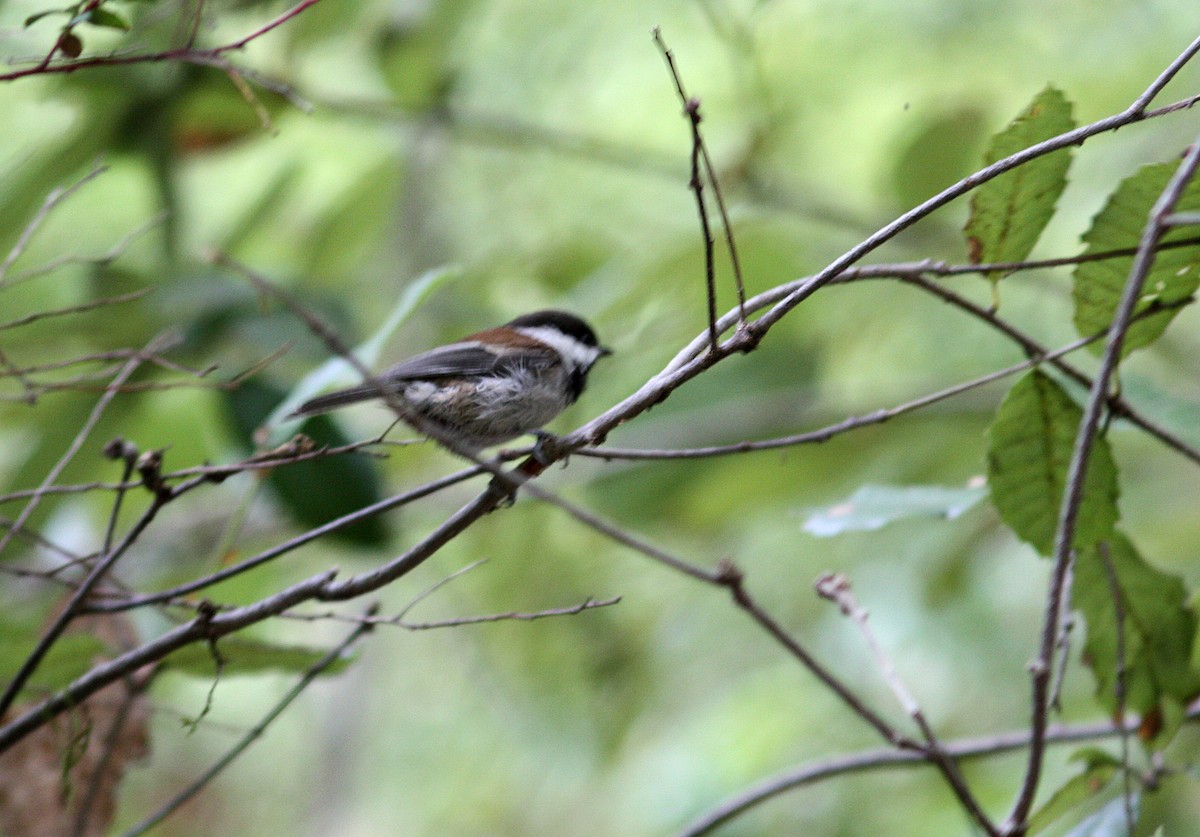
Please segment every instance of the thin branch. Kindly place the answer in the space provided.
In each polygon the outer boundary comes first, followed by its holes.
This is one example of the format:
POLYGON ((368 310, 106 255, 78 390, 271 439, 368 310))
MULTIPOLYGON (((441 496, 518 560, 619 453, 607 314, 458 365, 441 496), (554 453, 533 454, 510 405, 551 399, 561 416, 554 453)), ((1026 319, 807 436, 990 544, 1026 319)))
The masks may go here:
POLYGON ((37 267, 28 269, 15 274, 5 283, 10 287, 48 274, 64 266, 74 264, 103 265, 111 264, 124 254, 135 241, 163 223, 169 214, 165 211, 156 214, 146 222, 125 235, 102 254, 91 256, 65 255, 37 267))
MULTIPOLYGON (((588 444, 599 444, 611 430, 665 399, 673 391, 731 354, 750 351, 777 322, 804 299, 842 274, 857 261, 919 220, 982 184, 1028 161, 1068 146, 1081 143, 1091 137, 1141 121, 1192 107, 1200 100, 1200 94, 1153 111, 1130 109, 1050 139, 1003 159, 972 174, 911 210, 884 227, 813 276, 772 290, 757 297, 779 294, 772 309, 719 346, 717 351, 704 351, 711 344, 707 332, 683 348, 662 371, 621 402, 560 440, 560 450, 565 453, 588 444)), ((723 315, 716 325, 719 333, 739 323, 737 312, 723 315)))
POLYGON ((1077 350, 1099 339, 1103 333, 1071 342, 1053 351, 928 394, 893 407, 858 416, 852 416, 823 428, 771 439, 738 442, 725 445, 675 449, 633 449, 609 447, 581 448, 574 454, 608 460, 648 460, 705 458, 784 448, 814 443, 823 443, 841 434, 864 427, 881 424, 903 415, 1029 369, 1077 350))
POLYGON ((557 507, 565 511, 581 523, 615 542, 626 546, 659 563, 684 575, 709 584, 720 584, 720 574, 705 569, 653 545, 629 532, 566 500, 531 484, 526 484, 523 489, 532 496, 557 507))
POLYGON ((888 742, 899 750, 913 750, 927 756, 925 748, 904 736, 865 703, 820 663, 759 605, 746 589, 744 575, 732 562, 725 561, 720 567, 718 583, 729 591, 736 604, 834 693, 851 709, 871 726, 888 742))
POLYGON ((49 193, 34 216, 22 231, 13 247, 0 265, 0 288, 5 286, 8 271, 24 252, 35 233, 51 212, 61 203, 76 193, 90 181, 107 171, 108 166, 98 166, 79 180, 69 186, 56 188, 49 193))
POLYGON ((687 96, 672 52, 663 41, 660 28, 656 26, 651 33, 669 69, 690 126, 692 144, 690 156, 690 172, 689 187, 694 193, 703 238, 708 319, 709 347, 715 353, 718 346, 718 333, 716 328, 717 312, 714 248, 714 241, 703 195, 704 181, 701 170, 701 152, 703 141, 699 126, 701 121, 699 100, 687 96))
MULTIPOLYGON (((1046 350, 1040 343, 984 307, 976 304, 937 283, 931 282, 918 275, 896 276, 908 283, 915 285, 970 313, 1015 341, 1029 354, 1045 354, 1046 350)), ((1200 450, 1135 410, 1118 394, 1112 393, 1107 396, 1106 404, 1113 415, 1120 417, 1139 427, 1161 442, 1200 464, 1200 450)), ((1091 389, 1094 380, 1061 359, 1053 359, 1052 363, 1057 369, 1085 388, 1091 389)), ((1139 319, 1163 309, 1149 306, 1135 316, 1139 319)), ((1192 299, 1173 302, 1172 307, 1190 304, 1192 299)))
POLYGON ((1108 542, 1099 542, 1098 553, 1103 563, 1113 603, 1115 630, 1114 697, 1116 705, 1115 721, 1123 726, 1120 738, 1124 806, 1128 834, 1134 834, 1135 816, 1133 805, 1132 770, 1130 758, 1129 730, 1124 726, 1127 707, 1125 612, 1124 598, 1108 542))
MULTIPOLYGON (((202 790, 263 734, 271 723, 318 677, 327 669, 342 658, 359 639, 373 628, 372 623, 364 622, 358 625, 343 641, 310 667, 299 680, 254 727, 249 730, 235 745, 194 781, 180 791, 155 812, 124 833, 123 837, 135 837, 145 833, 176 811, 186 802, 202 790)), ((373 605, 368 612, 368 616, 375 610, 373 605)))
POLYGON ((855 623, 876 660, 883 678, 904 710, 919 728, 926 742, 927 758, 936 765, 960 803, 976 823, 989 835, 997 835, 998 831, 982 808, 967 784, 966 780, 954 759, 950 757, 934 733, 919 704, 900 676, 890 658, 870 627, 866 609, 861 606, 854 595, 848 578, 844 575, 827 573, 819 578, 815 587, 818 595, 835 603, 841 612, 855 623))
POLYGON ((1155 259, 1156 244, 1166 230, 1161 220, 1172 211, 1200 164, 1200 138, 1196 139, 1152 208, 1142 234, 1138 252, 1113 317, 1099 369, 1093 381, 1078 430, 1069 466, 1055 533, 1054 560, 1038 658, 1032 663, 1031 736, 1025 779, 1006 824, 1009 833, 1022 834, 1034 799, 1042 766, 1044 735, 1047 719, 1049 674, 1052 669, 1063 587, 1074 541, 1077 520, 1082 501, 1084 481, 1112 379, 1120 360, 1121 352, 1143 285, 1155 259))
MULTIPOLYGON (((421 622, 408 622, 403 613, 392 616, 355 617, 333 612, 310 614, 282 614, 283 618, 305 621, 333 621, 398 627, 411 631, 420 631, 508 621, 535 621, 547 618, 576 615, 589 610, 614 606, 622 601, 621 595, 599 600, 590 597, 575 605, 528 612, 515 611, 421 622)), ((478 562, 467 568, 478 566, 478 562)))
MULTIPOLYGON (((150 524, 164 505, 173 497, 169 490, 155 490, 150 504, 116 547, 110 550, 97 561, 87 576, 75 590, 67 603, 54 619, 8 684, 0 698, 0 717, 4 716, 11 707, 17 696, 51 648, 76 616, 80 615, 84 604, 96 586, 150 524)), ((139 456, 138 467, 145 473, 154 467, 153 461, 139 456)), ((147 479, 148 488, 151 481, 147 479)))
POLYGON ((1051 688, 1049 706, 1056 711, 1061 711, 1061 693, 1069 666, 1070 658, 1070 641, 1075 621, 1071 605, 1074 583, 1075 556, 1072 556, 1067 568, 1062 591, 1062 602, 1060 606, 1061 619, 1058 632, 1057 649, 1060 664, 1056 667, 1054 681, 1051 688))
POLYGON ((56 309, 36 312, 16 319, 0 323, 0 331, 25 326, 44 319, 86 312, 109 306, 116 305, 138 300, 150 294, 153 289, 145 288, 138 291, 111 297, 102 298, 88 302, 56 309))
MULTIPOLYGON (((897 767, 917 766, 928 762, 921 753, 885 748, 831 758, 803 765, 766 780, 732 797, 698 818, 678 833, 674 837, 698 837, 713 833, 715 829, 762 803, 792 790, 843 775, 897 767)), ((1001 734, 948 742, 944 745, 947 755, 960 760, 981 758, 1004 754, 1025 748, 1029 743, 1029 730, 1022 730, 1001 734)), ((1109 722, 1074 725, 1058 725, 1048 728, 1045 741, 1050 744, 1074 743, 1125 734, 1136 730, 1138 720, 1133 719, 1121 726, 1109 722)), ((1200 716, 1200 712, 1193 710, 1187 715, 1191 721, 1200 716)))
POLYGON ((1200 50, 1200 37, 1198 37, 1175 59, 1168 66, 1140 96, 1133 103, 1127 111, 1133 113, 1145 113, 1145 110, 1153 100, 1179 72, 1200 50))
POLYGON ((484 473, 479 467, 470 467, 354 511, 312 529, 255 555, 210 574, 156 593, 141 594, 110 601, 94 601, 88 605, 85 612, 92 613, 125 611, 149 605, 168 603, 249 571, 330 533, 385 511, 402 506, 484 473))
MULTIPOLYGON (((39 487, 39 491, 32 496, 9 528, 0 537, 0 555, 5 550, 15 533, 21 529, 39 504, 44 490, 53 484, 82 446, 121 387, 141 364, 141 356, 135 356, 126 363, 113 379, 64 453, 46 475, 39 487)), ((145 351, 155 353, 164 349, 167 344, 165 338, 156 338, 147 345, 145 351)), ((0 707, 7 708, 7 703, 0 699, 0 707)), ((1 716, 4 708, 0 708, 1 716)))
POLYGON ((848 267, 934 211, 1004 173, 1054 151, 1080 144, 1095 135, 1146 119, 1152 114, 1145 108, 1200 48, 1200 39, 1196 39, 1174 60, 1128 108, 1120 113, 1064 133, 1023 149, 972 174, 896 218, 835 260, 752 325, 756 331, 763 332, 848 267))
MULTIPOLYGON (((174 61, 215 67, 225 70, 235 69, 233 65, 223 57, 225 53, 238 50, 289 21, 321 0, 302 0, 294 6, 240 39, 209 49, 196 49, 189 45, 156 52, 139 54, 96 56, 88 58, 74 59, 55 64, 44 60, 35 66, 0 74, 0 83, 30 76, 52 74, 67 74, 88 68, 174 61)), ((237 70, 244 75, 253 75, 243 70, 237 70)))

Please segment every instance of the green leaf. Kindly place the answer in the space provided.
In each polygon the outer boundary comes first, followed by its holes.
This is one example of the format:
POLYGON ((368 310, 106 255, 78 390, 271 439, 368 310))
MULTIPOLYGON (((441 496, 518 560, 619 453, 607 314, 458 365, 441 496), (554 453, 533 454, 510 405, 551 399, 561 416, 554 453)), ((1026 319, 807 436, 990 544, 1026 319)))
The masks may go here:
POLYGON ((1054 793, 1030 818, 1028 834, 1032 835, 1041 831, 1074 808, 1096 797, 1103 792, 1119 768, 1119 763, 1106 762, 1088 765, 1084 771, 1069 780, 1054 793))
MULTIPOLYGON (((1115 531, 1107 547, 1120 593, 1123 617, 1125 704, 1128 710, 1143 715, 1156 710, 1169 717, 1171 708, 1163 706, 1164 699, 1186 704, 1200 691, 1200 673, 1192 664, 1198 616, 1187 602, 1187 592, 1180 578, 1149 566, 1126 537, 1115 531)), ((1095 676, 1097 699, 1114 715, 1118 707, 1116 697, 1117 655, 1117 624, 1112 583, 1099 545, 1079 551, 1076 559, 1072 600, 1088 624, 1083 658, 1095 676)))
POLYGON ((974 171, 988 138, 985 114, 981 108, 973 104, 949 108, 942 112, 928 115, 925 120, 890 156, 888 182, 892 195, 899 205, 907 207, 921 203, 930 195, 941 191, 974 171))
POLYGON ((94 26, 118 29, 124 31, 129 31, 130 25, 126 20, 119 15, 102 7, 98 7, 91 12, 87 22, 94 26))
MULTIPOLYGON (((235 636, 219 639, 215 645, 223 663, 221 676, 255 674, 271 671, 303 674, 325 657, 329 650, 304 646, 280 645, 235 636)), ((200 642, 191 644, 169 655, 164 662, 169 670, 191 676, 211 678, 216 671, 216 659, 207 643, 200 642)), ((346 668, 352 658, 344 657, 335 661, 322 671, 322 675, 336 674, 346 668)))
MULTIPOLYGON (((1118 796, 1108 802, 1100 809, 1080 822, 1077 826, 1067 833, 1064 837, 1130 837, 1126 816, 1126 807, 1124 797, 1118 796)), ((1140 806, 1140 795, 1134 793, 1131 804, 1136 824, 1140 806)))
POLYGON ((27 28, 36 22, 46 17, 58 14, 73 14, 74 7, 66 9, 51 9, 32 14, 25 19, 23 27, 27 28))
MULTIPOLYGON (((1175 162, 1145 166, 1118 186, 1083 237, 1086 246, 1084 255, 1137 247, 1151 210, 1177 168, 1175 162)), ((1108 329, 1134 263, 1132 255, 1081 263, 1074 272, 1072 293, 1075 306, 1074 323, 1081 336, 1088 336, 1108 329)), ((1200 244, 1160 250, 1148 275, 1134 314, 1144 312, 1151 306, 1177 303, 1192 296, 1200 285, 1200 244)), ((1176 307, 1151 314, 1131 325, 1123 346, 1123 355, 1157 340, 1180 309, 1176 307)), ((1200 210, 1200 182, 1192 179, 1175 208, 1179 212, 1200 210)), ((1197 237, 1197 227, 1175 227, 1161 238, 1164 243, 1197 237)), ((1097 354, 1104 348, 1100 342, 1091 347, 1097 354)))
POLYGON ((879 529, 891 522, 916 517, 934 517, 954 519, 986 497, 987 487, 908 486, 866 485, 859 488, 849 499, 813 513, 804 524, 804 530, 819 537, 828 537, 852 531, 867 531, 879 529))
MULTIPOLYGON (((1009 391, 989 431, 988 478, 993 503, 1006 523, 1022 539, 1034 546, 1043 556, 1051 553, 1070 460, 1083 412, 1051 378, 1037 371, 1027 374, 1009 391)), ((1102 435, 1095 440, 1084 481, 1083 494, 1073 544, 1079 549, 1109 537, 1118 518, 1117 500, 1118 492, 1116 468, 1106 439, 1102 435)))
MULTIPOLYGON (((269 472, 268 483, 298 522, 308 527, 316 527, 382 499, 382 482, 371 459, 363 454, 318 458, 276 467, 269 472)), ((253 440, 257 429, 267 416, 284 398, 283 391, 256 379, 251 379, 229 393, 227 402, 239 435, 247 449, 253 449, 253 440)), ((389 534, 383 515, 374 515, 334 531, 330 536, 363 547, 379 547, 388 540, 389 534)), ((315 416, 304 423, 305 432, 320 443, 335 446, 347 444, 349 440, 328 416, 315 416)))
MULTIPOLYGON (((43 659, 22 691, 22 695, 32 689, 42 692, 61 689, 91 669, 96 658, 110 652, 108 646, 95 635, 84 633, 68 633, 57 640, 43 659)), ((22 631, 18 633, 6 633, 0 641, 0 683, 6 683, 12 680, 32 649, 37 634, 22 631)))
MULTIPOLYGON (((965 232, 971 262, 1021 261, 1028 256, 1053 214, 1055 205, 1066 184, 1066 175, 1071 159, 1071 149, 1062 149, 1030 161, 985 183, 973 192, 965 232)), ((985 155, 985 164, 989 165, 1035 144, 1075 128, 1070 105, 1062 92, 1047 86, 1008 127, 994 137, 985 155)))

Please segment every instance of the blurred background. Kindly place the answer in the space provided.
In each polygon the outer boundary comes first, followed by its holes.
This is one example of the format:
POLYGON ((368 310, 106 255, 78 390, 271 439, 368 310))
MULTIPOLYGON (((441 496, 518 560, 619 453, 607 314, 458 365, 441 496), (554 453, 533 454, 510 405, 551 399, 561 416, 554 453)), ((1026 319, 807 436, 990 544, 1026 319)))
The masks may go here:
MULTIPOLYGON (((120 396, 60 482, 115 479, 118 471, 95 451, 114 434, 166 452, 168 468, 234 460, 250 451, 253 428, 329 351, 304 325, 205 256, 220 249, 295 293, 353 345, 373 334, 417 277, 451 267, 387 344, 379 365, 538 307, 564 307, 586 315, 615 354, 593 372, 588 392, 550 428, 564 433, 630 394, 705 327, 702 246, 688 178, 689 130, 650 28, 659 25, 702 112, 752 294, 815 271, 897 215, 978 167, 986 142, 1050 82, 1067 93, 1080 125, 1123 110, 1198 33, 1193 2, 803 1, 325 0, 228 58, 291 89, 291 98, 210 67, 157 62, 0 83, 0 252, 8 253, 50 192, 102 168, 37 228, 2 288, 3 319, 149 288, 151 294, 123 304, 5 332, 0 348, 21 366, 141 345, 168 329, 182 341, 169 357, 191 368, 218 367, 198 384, 120 396), (238 389, 216 387, 270 357, 274 359, 238 389)), ((415 606, 412 621, 567 606, 618 595, 620 604, 568 617, 421 631, 380 628, 345 672, 316 684, 214 785, 159 829, 175 835, 666 835, 746 786, 791 766, 883 743, 716 591, 654 565, 528 497, 488 517, 380 597, 390 614, 454 572, 486 558, 415 606)), ((947 739, 1021 728, 1047 566, 981 503, 954 520, 915 519, 870 532, 821 539, 803 530, 808 517, 868 484, 963 486, 984 471, 984 432, 1007 385, 999 384, 822 445, 711 460, 630 464, 575 457, 542 484, 700 565, 733 558, 770 611, 888 717, 904 721, 855 629, 811 591, 819 572, 844 571, 935 729, 947 739)), ((689 447, 796 433, 895 404, 1023 359, 1013 345, 929 296, 883 281, 827 288, 802 305, 751 355, 723 363, 609 438, 620 447, 689 447)), ((170 507, 123 564, 122 580, 156 590, 255 553, 333 514, 453 471, 460 463, 429 444, 353 459, 338 475, 238 477, 170 507)), ((203 711, 211 682, 167 673, 154 685, 151 756, 126 779, 117 825, 136 823, 227 748, 292 684, 294 676, 222 677, 195 732, 180 722, 203 711)), ((964 834, 971 827, 938 775, 916 768, 843 777, 772 800, 721 830, 728 835, 964 834)), ((1112 439, 1123 479, 1122 518, 1150 562, 1197 585, 1196 468, 1133 431, 1115 428, 1112 439)), ((1175 159, 1198 130, 1193 111, 1094 138, 1077 151, 1066 193, 1034 256, 1070 256, 1107 193, 1142 164, 1175 159)), ((438 494, 337 539, 324 539, 209 594, 220 602, 251 601, 329 566, 361 572, 403 551, 479 489, 474 483, 438 494)), ((66 388, 27 404, 10 376, 0 406, 0 475, 4 490, 37 486, 95 404, 97 392, 66 388)), ((1199 444, 1197 311, 1185 310, 1164 339, 1123 367, 1122 387, 1145 411, 1199 444)), ((1002 313, 1053 347, 1074 339, 1067 270, 1016 274, 1002 286, 1002 313)), ((84 54, 166 49, 185 38, 195 5, 132 1, 120 6, 132 30, 79 26, 84 54)), ((962 201, 908 231, 870 261, 965 260, 962 201)), ((110 497, 93 495, 49 503, 35 521, 58 541, 86 550, 104 530, 110 497)), ((0 53, 10 64, 46 54, 63 17, 23 24, 42 2, 0 2, 0 53)), ((197 44, 213 47, 243 37, 288 8, 282 3, 204 2, 197 44)), ((1024 766, 1020 754, 969 763, 965 772, 990 812, 1007 810, 1024 766)), ((1185 773, 1148 801, 1174 835, 1200 834, 1200 790, 1185 773)), ((331 645, 348 626, 276 620, 254 635, 282 642, 331 645)), ((4 606, 14 619, 39 620, 59 591, 5 581, 4 606)), ((1089 673, 1076 664, 1066 680, 1065 719, 1098 721, 1089 673)), ((364 406, 322 431, 362 440, 386 429, 387 411, 364 406)), ((1162 105, 1196 92, 1200 71, 1192 65, 1158 99, 1162 105)), ((1062 746, 1051 751, 1046 789, 1073 773, 1062 746)), ((974 276, 952 283, 986 305, 991 288, 974 276)), ((1185 730, 1173 757, 1186 762, 1197 736, 1185 730)), ((735 300, 722 259, 721 310, 735 300)), ((187 378, 161 369, 138 379, 187 378)), ((164 623, 140 616, 147 636, 164 623)))

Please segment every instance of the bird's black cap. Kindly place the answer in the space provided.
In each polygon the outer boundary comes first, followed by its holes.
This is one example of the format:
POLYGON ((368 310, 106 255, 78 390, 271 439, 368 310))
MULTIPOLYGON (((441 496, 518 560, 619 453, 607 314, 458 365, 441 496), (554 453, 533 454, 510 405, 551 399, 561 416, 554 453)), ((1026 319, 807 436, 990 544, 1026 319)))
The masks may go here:
POLYGON ((598 348, 605 354, 609 354, 610 350, 600 346, 594 330, 583 320, 575 315, 565 311, 554 309, 546 309, 525 314, 509 322, 507 326, 532 328, 541 327, 552 327, 588 346, 598 348))

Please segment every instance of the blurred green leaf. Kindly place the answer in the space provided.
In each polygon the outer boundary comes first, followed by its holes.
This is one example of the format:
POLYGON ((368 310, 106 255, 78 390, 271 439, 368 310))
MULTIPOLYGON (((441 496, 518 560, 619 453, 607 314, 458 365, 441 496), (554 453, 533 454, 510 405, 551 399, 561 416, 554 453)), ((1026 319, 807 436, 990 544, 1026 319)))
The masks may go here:
POLYGON ((72 14, 74 11, 74 7, 69 7, 65 9, 51 9, 42 11, 31 15, 26 18, 24 22, 24 27, 29 27, 37 21, 52 15, 59 14, 72 14))
POLYGON ((356 268, 369 250, 374 246, 385 229, 388 210, 394 201, 398 180, 398 171, 394 160, 386 159, 367 171, 326 206, 324 216, 318 220, 305 242, 306 274, 336 278, 356 268))
POLYGON ((852 531, 867 531, 879 529, 891 522, 918 517, 955 518, 987 496, 987 487, 911 486, 868 485, 859 487, 849 499, 812 513, 804 525, 804 530, 819 537, 828 537, 852 531))
MULTIPOLYGON (((1118 186, 1082 238, 1087 244, 1084 255, 1137 247, 1151 209, 1177 168, 1175 162, 1145 166, 1118 186)), ((1074 323, 1080 335, 1088 336, 1108 329, 1133 265, 1132 255, 1081 263, 1074 272, 1072 292, 1075 308, 1074 323)), ((1192 296, 1200 285, 1200 244, 1160 250, 1148 275, 1134 313, 1144 312, 1151 306, 1176 303, 1192 296)), ((1149 344, 1160 336, 1180 309, 1171 308, 1150 315, 1130 326, 1123 347, 1123 355, 1149 344)), ((1177 212, 1200 210, 1200 182, 1194 179, 1188 185, 1176 207, 1177 212)), ((1162 238, 1162 243, 1197 238, 1196 227, 1177 227, 1168 231, 1162 238)), ((1093 343, 1091 348, 1096 354, 1103 350, 1103 343, 1093 343)))
MULTIPOLYGON (((281 645, 235 636, 217 640, 216 648, 223 663, 221 675, 237 675, 256 674, 270 671, 296 673, 305 673, 329 653, 327 649, 290 645, 281 645)), ((169 655, 164 662, 169 670, 190 676, 210 678, 215 674, 217 662, 212 650, 206 643, 193 643, 169 655)), ((335 661, 321 672, 323 676, 340 673, 350 664, 352 657, 344 657, 335 661)))
POLYGON ((898 203, 905 207, 914 206, 972 172, 975 168, 985 138, 984 113, 976 106, 964 106, 931 117, 897 149, 890 175, 889 184, 898 203))
POLYGON ((1044 829, 1071 810, 1101 794, 1119 770, 1119 763, 1105 762, 1089 764, 1081 773, 1071 778, 1056 791, 1051 796, 1030 818, 1028 834, 1036 834, 1044 829))
POLYGON ((92 10, 86 22, 94 26, 118 29, 124 31, 128 31, 131 25, 121 16, 109 10, 102 7, 98 7, 92 10))
MULTIPOLYGON (((1009 391, 988 433, 988 478, 993 504, 1014 532, 1044 555, 1051 553, 1069 465, 1082 411, 1052 379, 1037 371, 1027 374, 1009 391)), ((1118 495, 1117 472, 1107 441, 1102 435, 1095 440, 1085 479, 1074 539, 1075 547, 1085 547, 1109 537, 1118 518, 1117 499, 1118 495)))
MULTIPOLYGON (((1107 546, 1120 593, 1123 616, 1125 703, 1128 710, 1144 715, 1161 709, 1164 696, 1185 704, 1200 691, 1200 673, 1193 665, 1193 651, 1197 628, 1197 615, 1187 603, 1187 592, 1180 578, 1149 566, 1126 537, 1116 531, 1107 546)), ((1077 554, 1074 574, 1073 603, 1086 619, 1087 629, 1084 658, 1096 678, 1096 698, 1112 713, 1116 713, 1117 625, 1112 584, 1099 546, 1090 546, 1077 554)))
POLYGON ((444 105, 452 87, 456 70, 461 63, 455 49, 464 21, 469 21, 473 12, 472 4, 459 2, 435 2, 423 5, 419 14, 393 24, 380 30, 374 41, 375 57, 380 76, 387 85, 398 107, 413 111, 428 111, 444 105))
MULTIPOLYGON (((1130 837, 1127 821, 1125 798, 1118 796, 1105 804, 1102 808, 1086 818, 1063 837, 1130 837)), ((1134 814, 1135 825, 1140 806, 1140 795, 1135 793, 1130 803, 1134 814)))
MULTIPOLYGON (((984 184, 972 193, 969 219, 965 228, 969 257, 972 263, 1020 261, 1028 256, 1053 214, 1056 203, 1066 184, 1066 174, 1071 162, 1071 149, 1063 149, 1035 159, 984 184)), ((1047 86, 1007 128, 995 136, 985 155, 985 165, 989 165, 1035 144, 1075 128, 1071 112, 1072 106, 1061 91, 1047 86)))
MULTIPOLYGON (((318 526, 382 499, 382 482, 370 458, 363 455, 343 455, 298 462, 272 469, 267 478, 268 483, 298 522, 307 527, 318 526)), ((238 435, 248 450, 253 450, 255 433, 271 411, 283 400, 285 393, 272 385, 253 378, 228 394, 227 402, 238 435)), ((330 536, 361 547, 379 547, 389 539, 388 529, 381 515, 375 515, 334 531, 330 536)), ((319 442, 333 446, 344 445, 349 441, 328 416, 315 416, 304 423, 304 430, 319 442)))
MULTIPOLYGON (((43 692, 61 689, 91 669, 96 657, 108 652, 108 647, 99 637, 86 633, 68 633, 57 640, 43 659, 22 691, 33 689, 43 692)), ((6 683, 12 680, 32 649, 39 635, 38 631, 5 631, 0 637, 0 682, 6 683)))
MULTIPOLYGON (((223 77, 207 74, 191 80, 169 104, 168 120, 170 125, 171 145, 176 152, 186 154, 210 152, 264 132, 263 122, 258 110, 262 109, 272 119, 281 111, 283 98, 268 91, 256 91, 253 104, 223 77)), ((263 219, 254 217, 255 222, 261 223, 263 219)))

